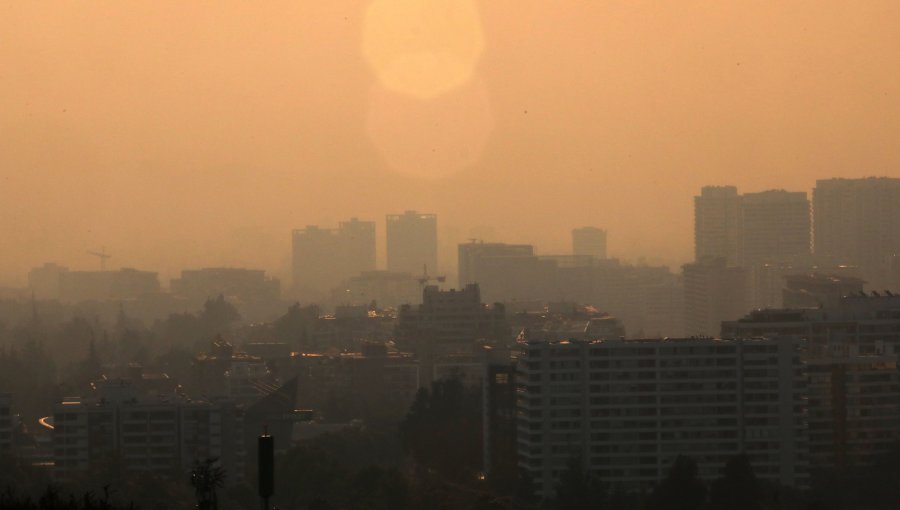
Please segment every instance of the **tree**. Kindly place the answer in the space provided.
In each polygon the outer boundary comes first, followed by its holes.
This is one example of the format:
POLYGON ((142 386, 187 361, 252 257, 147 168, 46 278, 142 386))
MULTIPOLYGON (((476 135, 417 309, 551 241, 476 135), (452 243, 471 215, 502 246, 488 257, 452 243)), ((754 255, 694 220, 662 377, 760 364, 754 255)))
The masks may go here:
POLYGON ((710 510, 759 510, 761 506, 761 496, 760 485, 754 473, 749 458, 745 453, 730 458, 726 463, 722 477, 714 481, 711 486, 709 506, 710 510))
POLYGON ((561 473, 560 482, 556 489, 555 507, 561 510, 597 509, 605 506, 607 497, 606 488, 596 475, 583 468, 583 459, 579 456, 574 456, 568 461, 566 470, 561 473))
POLYGON ((696 462, 688 457, 679 455, 675 460, 666 477, 656 487, 651 495, 647 506, 649 510, 699 510, 704 506, 706 495, 706 488, 698 476, 698 468, 696 462))
POLYGON ((436 470, 444 476, 459 482, 473 482, 481 469, 481 415, 480 392, 466 388, 459 379, 442 379, 433 383, 431 391, 424 389, 420 390, 409 412, 399 426, 402 444, 420 466, 436 470))
POLYGON ((218 504, 216 489, 223 487, 226 474, 224 468, 216 465, 217 458, 208 458, 203 461, 196 461, 191 475, 191 484, 194 489, 197 502, 196 508, 199 510, 217 510, 218 504))

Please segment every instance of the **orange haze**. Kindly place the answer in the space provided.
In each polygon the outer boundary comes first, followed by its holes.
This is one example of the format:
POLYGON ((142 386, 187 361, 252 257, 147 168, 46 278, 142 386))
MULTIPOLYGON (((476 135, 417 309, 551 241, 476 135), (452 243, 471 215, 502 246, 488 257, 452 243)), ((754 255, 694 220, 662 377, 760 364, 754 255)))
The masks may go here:
POLYGON ((611 255, 677 265, 692 255, 692 196, 705 184, 735 184, 743 191, 779 188, 809 191, 818 177, 900 174, 900 1, 767 1, 444 1, 154 2, 3 2, 0 13, 0 283, 22 285, 28 268, 48 260, 89 270, 98 264, 85 250, 104 247, 114 255, 109 264, 158 270, 167 278, 183 267, 248 264, 286 276, 290 229, 311 224, 331 225, 351 216, 377 220, 382 239, 384 214, 413 209, 439 214, 443 271, 454 272, 453 244, 468 237, 493 233, 493 240, 535 243, 541 253, 566 252, 570 228, 591 224, 609 229, 611 255))

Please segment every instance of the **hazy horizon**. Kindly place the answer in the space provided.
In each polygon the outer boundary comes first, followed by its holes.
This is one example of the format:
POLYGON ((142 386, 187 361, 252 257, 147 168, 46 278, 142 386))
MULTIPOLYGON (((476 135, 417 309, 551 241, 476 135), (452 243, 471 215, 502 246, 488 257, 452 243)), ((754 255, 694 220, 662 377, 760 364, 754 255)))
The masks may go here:
POLYGON ((732 184, 743 193, 775 188, 810 192, 817 178, 900 175, 900 84, 896 79, 900 70, 900 2, 689 3, 563 2, 550 7, 539 1, 449 2, 377 2, 164 4, 157 2, 69 4, 7 3, 0 10, 0 223, 6 248, 0 252, 0 285, 24 285, 28 269, 51 260, 75 269, 98 269, 99 263, 85 252, 105 247, 113 256, 108 265, 160 271, 164 285, 179 269, 209 266, 245 266, 267 269, 289 283, 290 230, 312 224, 328 227, 353 216, 377 222, 380 263, 383 267, 384 215, 411 209, 438 214, 441 272, 455 273, 454 245, 468 238, 535 244, 540 253, 568 253, 570 229, 590 225, 608 229, 610 256, 677 266, 693 257, 693 198, 703 185, 732 184))

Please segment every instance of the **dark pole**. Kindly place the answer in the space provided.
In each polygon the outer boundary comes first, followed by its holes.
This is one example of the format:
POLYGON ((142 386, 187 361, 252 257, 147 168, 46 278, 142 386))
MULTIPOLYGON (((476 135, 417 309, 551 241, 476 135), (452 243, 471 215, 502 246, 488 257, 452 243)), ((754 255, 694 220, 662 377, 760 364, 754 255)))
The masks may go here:
POLYGON ((266 433, 258 438, 258 482, 259 494, 262 499, 263 506, 262 510, 269 510, 269 500, 274 491, 274 438, 266 433))

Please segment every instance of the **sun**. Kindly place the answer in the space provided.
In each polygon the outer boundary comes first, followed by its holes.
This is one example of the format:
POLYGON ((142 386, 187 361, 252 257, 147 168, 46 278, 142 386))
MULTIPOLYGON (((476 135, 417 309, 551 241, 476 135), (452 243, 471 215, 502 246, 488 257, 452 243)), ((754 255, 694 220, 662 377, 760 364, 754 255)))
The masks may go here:
POLYGON ((461 86, 471 79, 484 47, 484 39, 477 5, 474 0, 373 0, 365 12, 362 53, 382 84, 390 90, 422 99, 430 99, 461 86))

